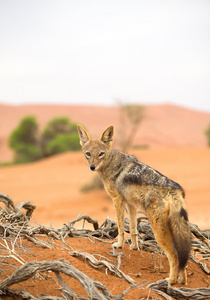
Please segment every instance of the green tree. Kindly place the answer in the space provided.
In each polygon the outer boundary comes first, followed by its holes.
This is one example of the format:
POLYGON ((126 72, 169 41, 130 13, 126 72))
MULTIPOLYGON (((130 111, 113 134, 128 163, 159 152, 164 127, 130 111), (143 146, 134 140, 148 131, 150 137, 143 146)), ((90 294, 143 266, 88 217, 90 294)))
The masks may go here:
POLYGON ((79 138, 77 132, 77 128, 76 124, 71 122, 68 117, 57 117, 49 122, 43 132, 41 136, 42 151, 43 151, 44 156, 48 156, 67 151, 78 150, 80 149, 79 140, 79 138))
POLYGON ((205 134, 207 138, 208 145, 210 148, 210 122, 209 124, 205 131, 205 134))
POLYGON ((42 156, 42 152, 39 144, 38 129, 38 125, 34 116, 27 116, 21 120, 18 126, 11 134, 9 138, 9 146, 15 151, 15 155, 14 159, 15 163, 23 163, 36 160, 41 158, 42 156))

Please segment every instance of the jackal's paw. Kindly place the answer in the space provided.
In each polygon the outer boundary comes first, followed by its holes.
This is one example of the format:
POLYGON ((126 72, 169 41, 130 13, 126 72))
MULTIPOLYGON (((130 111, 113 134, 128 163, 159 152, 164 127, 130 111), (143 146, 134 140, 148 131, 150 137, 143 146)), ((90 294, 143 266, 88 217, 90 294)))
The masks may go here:
POLYGON ((138 245, 132 243, 130 246, 130 250, 139 250, 139 249, 138 245))
POLYGON ((179 277, 178 279, 178 283, 183 285, 187 285, 187 279, 185 278, 179 277))
POLYGON ((115 248, 121 248, 122 249, 124 245, 124 243, 116 242, 112 244, 112 247, 115 248))
POLYGON ((178 282, 177 281, 176 279, 172 279, 168 277, 169 278, 165 278, 165 280, 168 282, 169 286, 174 284, 178 282))

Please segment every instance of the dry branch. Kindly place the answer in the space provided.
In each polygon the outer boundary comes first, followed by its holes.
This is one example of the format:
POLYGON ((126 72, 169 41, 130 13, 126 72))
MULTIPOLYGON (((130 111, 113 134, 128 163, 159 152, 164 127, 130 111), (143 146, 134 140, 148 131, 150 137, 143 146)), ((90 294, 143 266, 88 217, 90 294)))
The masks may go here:
POLYGON ((68 276, 73 277, 78 280, 85 289, 89 297, 94 299, 106 299, 104 296, 112 297, 111 293, 107 289, 101 282, 95 281, 91 279, 86 275, 77 269, 73 267, 70 263, 64 260, 56 260, 54 261, 48 261, 36 262, 34 261, 26 263, 17 270, 9 277, 0 283, 0 291, 3 291, 12 285, 26 280, 30 278, 39 272, 44 272, 48 271, 59 272, 66 274, 68 276))
POLYGON ((7 212, 10 213, 14 211, 15 211, 15 206, 12 199, 7 195, 2 193, 0 193, 0 202, 3 202, 5 205, 7 212))
MULTIPOLYGON (((39 298, 39 299, 35 297, 26 291, 24 290, 16 291, 11 289, 7 289, 7 295, 11 297, 11 295, 14 299, 18 299, 20 298, 17 298, 18 296, 22 298, 21 299, 28 300, 43 300, 43 298, 39 298)), ((49 298, 47 299, 52 300, 59 300, 57 299, 49 298)))
MULTIPOLYGON (((61 273, 74 278, 79 281, 82 287, 84 288, 88 295, 89 299, 101 300, 112 299, 123 299, 122 294, 117 296, 113 296, 104 285, 100 282, 92 279, 77 269, 73 267, 70 263, 63 259, 58 260, 37 262, 34 261, 26 263, 17 270, 9 277, 0 283, 0 295, 3 295, 8 289, 12 285, 26 280, 32 277, 37 273, 51 271, 55 273, 66 294, 70 295, 74 299, 86 299, 75 294, 71 289, 64 281, 60 274, 61 273)), ((29 294, 28 294, 31 298, 28 299, 37 299, 29 294)), ((122 293, 124 295, 128 289, 122 293)), ((45 299, 54 299, 52 297, 45 299)), ((28 293, 24 291, 25 294, 28 293)), ((11 290, 8 291, 11 293, 11 290)))
POLYGON ((197 259, 192 255, 189 257, 202 268, 201 269, 207 274, 210 275, 210 271, 205 263, 203 263, 197 259))
POLYGON ((15 207, 13 201, 8 195, 0 193, 0 202, 2 202, 5 204, 6 212, 5 210, 1 208, 1 223, 5 223, 3 224, 10 223, 18 223, 19 225, 25 223, 29 223, 29 221, 36 206, 31 204, 30 205, 30 201, 24 202, 19 203, 19 205, 15 207), (25 213, 21 212, 23 207, 26 211, 25 213))
POLYGON ((201 240, 210 239, 210 229, 201 230, 197 225, 193 224, 191 224, 191 231, 193 235, 194 233, 194 236, 201 240))
POLYGON ((93 224, 95 230, 97 230, 99 228, 98 221, 96 220, 94 220, 87 215, 80 217, 73 221, 69 222, 69 226, 71 227, 72 226, 77 222, 82 221, 80 220, 86 221, 92 224, 93 224))
POLYGON ((135 282, 130 276, 126 275, 113 264, 107 261, 103 260, 98 260, 92 255, 86 252, 74 251, 70 253, 68 253, 72 256, 81 258, 86 261, 86 260, 89 261, 90 265, 95 268, 103 268, 108 269, 111 273, 111 274, 115 275, 115 276, 125 280, 129 283, 132 284, 136 283, 135 282))
POLYGON ((157 291, 162 291, 166 294, 176 299, 180 299, 195 300, 202 300, 209 299, 210 297, 210 289, 208 288, 198 288, 194 289, 186 288, 174 288, 169 285, 167 281, 168 280, 160 280, 147 286, 147 288, 151 289, 156 292, 157 291))
MULTIPOLYGON (((65 283, 60 273, 76 278, 84 288, 91 299, 123 299, 123 297, 129 289, 136 286, 131 278, 120 271, 120 261, 117 267, 101 257, 98 261, 92 254, 75 251, 71 254, 89 261, 92 266, 97 267, 103 267, 109 270, 113 274, 131 283, 130 287, 119 296, 113 296, 102 283, 93 280, 89 278, 66 261, 62 260, 39 262, 31 262, 25 263, 18 253, 18 247, 23 250, 21 239, 24 238, 42 247, 49 248, 55 247, 55 243, 52 243, 52 239, 61 240, 68 251, 72 247, 64 241, 66 237, 86 237, 103 241, 106 239, 112 240, 117 236, 118 232, 117 223, 109 218, 99 227, 98 222, 92 219, 88 216, 82 216, 64 225, 59 229, 55 229, 51 227, 40 226, 31 226, 30 219, 35 208, 30 202, 22 202, 15 206, 11 198, 4 194, 0 194, 0 202, 4 203, 5 208, 0 207, 0 235, 2 239, 0 246, 3 250, 3 257, 12 257, 24 264, 19 268, 9 277, 0 283, 0 293, 7 291, 7 295, 21 296, 23 299, 34 300, 38 299, 25 291, 14 291, 9 288, 12 284, 25 280, 31 277, 37 272, 52 270, 55 274, 61 286, 65 299, 70 298, 83 300, 88 298, 81 297, 75 294, 73 290, 65 283), (78 230, 73 226, 78 222, 83 220, 93 224, 93 230, 83 228, 78 230), (48 237, 48 242, 38 238, 40 235, 48 237), (4 255, 7 250, 8 256, 4 255)), ((169 287, 166 281, 162 280, 149 285, 148 287, 161 296, 168 300, 172 297, 176 299, 188 299, 197 300, 210 298, 210 289, 204 288, 197 289, 177 288, 169 287)), ((199 229, 197 225, 191 224, 192 242, 192 249, 194 253, 198 253, 199 260, 195 256, 191 256, 192 260, 199 265, 204 272, 209 275, 210 271, 207 266, 203 261, 210 258, 210 229, 204 230, 199 229)), ((147 217, 140 217, 137 221, 138 243, 141 250, 152 252, 160 253, 160 249, 154 237, 151 226, 147 217)), ((39 299, 46 300, 63 299, 50 296, 39 295, 39 299)), ((129 220, 125 218, 125 231, 129 234, 129 220)), ((130 244, 130 237, 125 241, 130 244)), ((118 258, 121 261, 121 253, 118 258)), ((11 264, 6 265, 11 268, 11 264)))
POLYGON ((45 248, 52 249, 53 247, 53 246, 46 242, 39 239, 35 236, 33 236, 33 237, 26 234, 25 237, 26 239, 32 242, 37 245, 39 245, 45 248))

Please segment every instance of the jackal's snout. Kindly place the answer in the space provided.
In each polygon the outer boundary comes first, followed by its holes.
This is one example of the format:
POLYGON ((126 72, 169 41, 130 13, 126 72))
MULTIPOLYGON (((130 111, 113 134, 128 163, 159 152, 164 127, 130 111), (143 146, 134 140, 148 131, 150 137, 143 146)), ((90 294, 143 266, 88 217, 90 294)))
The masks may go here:
POLYGON ((96 166, 92 164, 91 166, 90 164, 90 170, 94 171, 96 167, 94 167, 96 166))

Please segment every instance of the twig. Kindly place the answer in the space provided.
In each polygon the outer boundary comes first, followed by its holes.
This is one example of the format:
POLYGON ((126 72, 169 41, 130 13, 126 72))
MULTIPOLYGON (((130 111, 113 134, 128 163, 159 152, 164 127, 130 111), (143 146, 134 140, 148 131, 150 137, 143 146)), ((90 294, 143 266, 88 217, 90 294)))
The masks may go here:
POLYGON ((93 224, 95 230, 97 230, 99 228, 98 221, 96 220, 94 220, 87 215, 83 216, 82 216, 73 221, 69 222, 69 226, 71 226, 75 224, 75 223, 80 221, 83 220, 88 222, 92 224, 93 224))
POLYGON ((78 280, 85 289, 88 295, 91 299, 95 297, 97 299, 101 300, 105 300, 107 296, 113 299, 112 295, 103 284, 97 281, 91 279, 86 275, 77 269, 73 267, 70 263, 62 259, 61 260, 49 261, 36 262, 34 261, 26 263, 17 270, 9 277, 0 283, 0 290, 2 295, 6 289, 12 285, 28 279, 35 275, 38 272, 50 271, 63 273, 78 280))
POLYGON ((210 271, 205 263, 202 263, 198 260, 192 255, 190 257, 194 262, 198 264, 205 273, 209 275, 210 273, 210 271))
POLYGON ((110 263, 110 262, 103 260, 98 260, 92 255, 86 252, 74 251, 70 253, 69 254, 74 257, 78 257, 83 259, 89 261, 90 265, 95 268, 106 268, 113 274, 118 277, 127 281, 128 283, 132 284, 136 283, 135 282, 132 278, 127 275, 126 275, 113 264, 110 263))
POLYGON ((206 288, 198 288, 194 289, 186 288, 174 288, 169 285, 167 281, 168 280, 160 280, 147 286, 147 288, 151 289, 155 292, 159 291, 158 292, 158 294, 160 294, 159 292, 161 291, 170 296, 176 299, 180 299, 180 298, 188 300, 204 300, 210 298, 210 289, 206 288))
MULTIPOLYGON (((27 251, 22 247, 22 238, 26 238, 30 241, 41 246, 49 249, 58 247, 58 243, 52 243, 53 239, 63 241, 63 249, 68 250, 73 248, 65 242, 65 237, 88 237, 91 241, 96 240, 109 243, 118 235, 117 223, 108 218, 103 223, 100 228, 97 221, 92 219, 88 216, 79 216, 73 221, 63 225, 61 229, 55 229, 51 227, 40 226, 31 226, 30 219, 35 208, 30 202, 22 202, 15 206, 12 200, 9 196, 0 193, 0 202, 5 203, 5 209, 0 207, 0 234, 2 238, 0 245, 3 249, 3 253, 7 252, 8 256, 3 255, 0 257, 11 257, 18 261, 22 266, 15 271, 12 275, 0 283, 0 290, 2 294, 5 290, 12 295, 18 295, 25 299, 38 300, 36 298, 25 291, 13 291, 9 289, 10 285, 27 279, 37 272, 41 272, 51 270, 55 273, 61 286, 65 299, 72 298, 82 300, 87 298, 76 295, 74 291, 66 285, 60 273, 76 278, 84 288, 91 299, 123 299, 123 296, 133 287, 138 287, 134 284, 134 280, 120 271, 120 266, 123 253, 114 253, 118 260, 118 267, 105 257, 100 256, 98 261, 95 256, 85 252, 73 251, 74 255, 88 261, 94 268, 103 267, 113 274, 133 284, 120 295, 114 297, 101 282, 92 280, 78 270, 74 268, 67 262, 63 260, 40 262, 41 263, 33 262, 26 263, 17 252, 16 248, 20 246, 23 251, 27 251), (94 230, 86 229, 75 229, 74 224, 82 220, 93 224, 94 230), (46 242, 37 237, 41 235, 49 238, 46 242), (26 211, 22 212, 23 207, 26 211)), ((203 288, 197 289, 175 288, 170 287, 167 282, 163 280, 149 285, 147 287, 166 299, 177 298, 197 300, 210 298, 210 290, 203 288)), ((200 266, 203 271, 209 275, 210 271, 206 264, 200 261, 206 259, 210 257, 210 229, 204 230, 199 229, 197 225, 191 224, 191 232, 194 238, 192 241, 192 250, 199 253, 200 260, 191 255, 191 259, 200 266)), ((137 219, 138 241, 141 250, 152 252, 160 252, 160 248, 156 241, 150 224, 147 217, 141 217, 137 219)), ((38 299, 47 300, 61 299, 56 297, 40 295, 38 299)), ((129 234, 129 220, 125 218, 125 231, 129 234)), ((126 239, 125 243, 131 243, 130 239, 126 239)), ((5 265, 12 267, 9 263, 5 265)), ((139 288, 142 288, 141 282, 139 288)))

